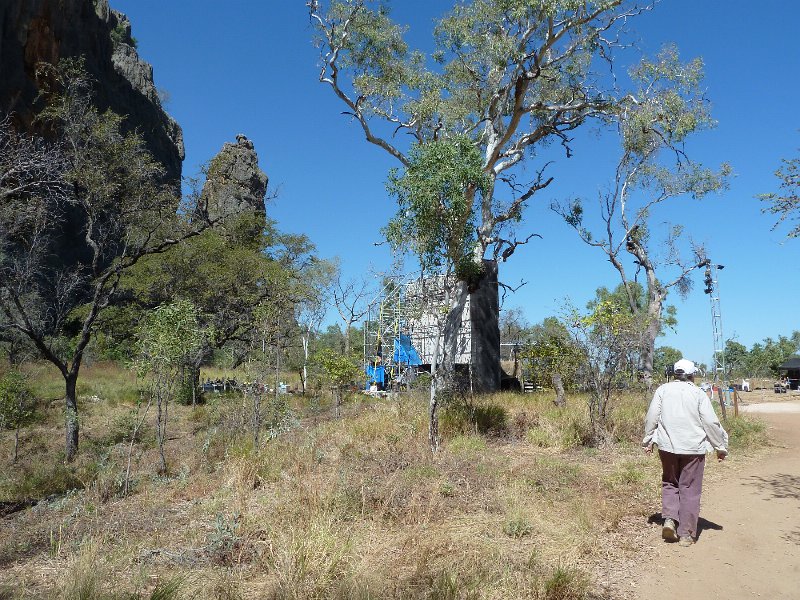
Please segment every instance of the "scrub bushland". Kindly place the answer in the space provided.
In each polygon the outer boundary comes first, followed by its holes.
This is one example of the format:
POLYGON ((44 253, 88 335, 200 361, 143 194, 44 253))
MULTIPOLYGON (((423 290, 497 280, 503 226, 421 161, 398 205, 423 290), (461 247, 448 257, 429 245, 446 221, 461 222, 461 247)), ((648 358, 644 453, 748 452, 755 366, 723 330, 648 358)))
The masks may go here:
MULTIPOLYGON (((608 543, 626 529, 643 524, 659 508, 658 461, 645 457, 638 446, 647 399, 641 392, 622 395, 611 412, 612 446, 597 449, 587 445, 592 435, 585 397, 569 395, 565 407, 554 407, 550 393, 495 395, 453 402, 442 411, 442 449, 433 456, 427 438, 427 398, 424 393, 377 399, 354 392, 345 397, 338 419, 331 396, 288 396, 292 424, 285 431, 256 445, 247 427, 249 407, 238 394, 212 394, 196 407, 173 405, 171 432, 165 445, 170 471, 160 474, 152 414, 134 440, 129 493, 123 497, 122 485, 138 395, 136 378, 117 365, 105 363, 88 368, 83 379, 82 451, 75 464, 63 465, 63 405, 53 396, 47 368, 30 367, 31 385, 37 398, 37 420, 22 429, 18 464, 9 463, 13 431, 0 432, 0 507, 9 512, 0 528, 0 598, 118 598, 410 598, 441 599, 494 598, 573 599, 610 597, 597 566, 635 552, 635 544, 608 543), (32 507, 10 513, 13 503, 32 507)), ((742 416, 729 427, 740 452, 754 451, 764 443, 763 427, 742 416)), ((708 470, 728 468, 709 461, 708 470)))

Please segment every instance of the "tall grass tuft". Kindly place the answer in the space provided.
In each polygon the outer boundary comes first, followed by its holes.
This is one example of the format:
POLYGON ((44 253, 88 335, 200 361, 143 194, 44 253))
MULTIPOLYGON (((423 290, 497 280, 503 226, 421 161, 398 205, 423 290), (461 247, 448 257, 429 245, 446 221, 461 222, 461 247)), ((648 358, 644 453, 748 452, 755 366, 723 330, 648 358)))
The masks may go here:
POLYGON ((149 595, 138 592, 128 592, 124 590, 128 581, 117 575, 108 563, 105 551, 94 538, 87 538, 82 543, 79 551, 69 562, 59 590, 52 600, 179 600, 186 586, 186 577, 180 575, 158 582, 149 595))
POLYGON ((38 500, 51 496, 63 494, 70 490, 83 488, 83 484, 74 467, 65 465, 57 458, 53 461, 37 461, 27 463, 4 476, 0 473, 0 501, 38 500))
POLYGON ((482 435, 498 436, 505 435, 509 429, 509 418, 507 409, 500 404, 486 399, 469 399, 465 397, 454 397, 447 402, 440 416, 440 427, 444 437, 474 433, 482 435))
POLYGON ((81 546, 77 554, 71 558, 62 583, 60 594, 55 597, 65 600, 99 600, 102 596, 101 583, 104 579, 104 571, 98 547, 95 541, 87 538, 81 546))
POLYGON ((589 581, 587 576, 582 572, 574 568, 559 566, 554 569, 551 575, 544 580, 544 600, 584 600, 588 597, 589 589, 589 581))
POLYGON ((351 572, 351 544, 347 529, 343 527, 337 527, 333 520, 322 514, 316 514, 304 528, 301 523, 294 523, 286 530, 278 532, 268 558, 269 566, 275 578, 275 585, 268 597, 298 600, 321 600, 339 596, 342 582, 346 580, 351 572))
POLYGON ((159 582, 148 598, 148 600, 177 600, 180 596, 185 584, 185 578, 183 577, 177 576, 162 582, 159 582))

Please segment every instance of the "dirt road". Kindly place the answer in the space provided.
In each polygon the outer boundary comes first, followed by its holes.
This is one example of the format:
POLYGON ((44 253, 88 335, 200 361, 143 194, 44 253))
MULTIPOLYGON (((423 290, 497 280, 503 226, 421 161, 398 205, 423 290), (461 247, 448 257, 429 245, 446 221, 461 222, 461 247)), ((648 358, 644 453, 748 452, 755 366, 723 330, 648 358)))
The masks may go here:
MULTIPOLYGON (((800 600, 800 401, 750 405, 743 409, 754 413, 769 424, 771 436, 780 447, 777 451, 739 470, 727 465, 722 478, 708 483, 703 493, 698 543, 685 549, 675 544, 658 543, 651 563, 640 566, 641 578, 637 587, 640 600, 734 600, 756 598, 775 600, 800 600)), ((660 524, 651 524, 654 537, 660 536, 660 524)))

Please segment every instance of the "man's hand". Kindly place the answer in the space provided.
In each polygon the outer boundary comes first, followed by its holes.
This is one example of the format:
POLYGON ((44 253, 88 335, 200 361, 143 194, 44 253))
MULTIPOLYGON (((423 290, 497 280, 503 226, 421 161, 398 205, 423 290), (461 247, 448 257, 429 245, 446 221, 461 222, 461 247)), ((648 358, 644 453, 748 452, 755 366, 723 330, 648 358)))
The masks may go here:
POLYGON ((653 443, 651 443, 644 447, 644 451, 646 455, 652 454, 653 450, 653 443))
POLYGON ((717 460, 720 462, 725 460, 727 456, 728 452, 725 450, 716 450, 716 452, 717 460))

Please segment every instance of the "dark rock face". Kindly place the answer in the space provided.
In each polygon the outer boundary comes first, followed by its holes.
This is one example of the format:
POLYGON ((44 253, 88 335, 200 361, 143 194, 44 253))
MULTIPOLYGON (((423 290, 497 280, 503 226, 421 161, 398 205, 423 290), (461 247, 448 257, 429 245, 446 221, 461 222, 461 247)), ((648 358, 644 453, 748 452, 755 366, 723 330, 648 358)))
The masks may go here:
POLYGON ((262 229, 266 216, 266 212, 264 203, 268 182, 267 176, 259 167, 257 154, 251 141, 240 133, 236 138, 236 144, 226 143, 210 163, 206 181, 201 195, 207 206, 208 218, 214 220, 228 216, 242 215, 248 213, 256 215, 261 223, 262 229))
POLYGON ((479 286, 470 296, 471 350, 471 362, 473 390, 478 393, 486 393, 498 391, 501 386, 500 346, 498 265, 495 261, 483 260, 484 274, 479 286))
POLYGON ((140 59, 136 51, 128 19, 122 14, 109 8, 108 0, 0 0, 0 113, 13 112, 17 123, 24 129, 29 129, 37 109, 36 98, 39 91, 35 75, 38 62, 55 64, 62 58, 84 56, 87 72, 96 82, 96 104, 100 110, 110 109, 118 114, 126 116, 125 128, 139 132, 154 156, 165 168, 168 180, 177 184, 180 180, 184 149, 181 128, 163 109, 153 81, 152 67, 140 59))

